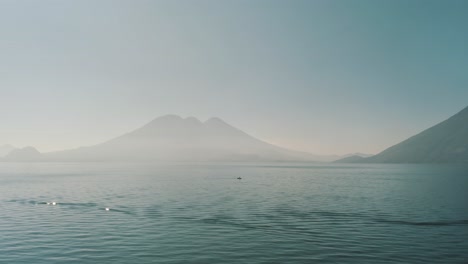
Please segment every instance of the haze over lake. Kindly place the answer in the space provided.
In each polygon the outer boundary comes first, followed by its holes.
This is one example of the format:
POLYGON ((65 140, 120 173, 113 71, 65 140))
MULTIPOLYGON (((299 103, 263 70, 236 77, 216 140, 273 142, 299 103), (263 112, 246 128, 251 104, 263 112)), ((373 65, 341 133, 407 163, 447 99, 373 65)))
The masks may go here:
POLYGON ((0 199, 0 264, 57 264, 234 263, 238 264, 303 263, 468 263, 468 0, 413 0, 189 0, 0 0, 0 199))

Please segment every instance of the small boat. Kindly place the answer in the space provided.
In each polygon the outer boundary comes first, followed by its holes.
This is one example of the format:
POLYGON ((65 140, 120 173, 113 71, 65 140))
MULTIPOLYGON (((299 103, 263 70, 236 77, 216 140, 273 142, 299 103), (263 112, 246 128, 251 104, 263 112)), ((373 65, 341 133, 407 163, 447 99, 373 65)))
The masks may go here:
POLYGON ((236 179, 240 180, 243 178, 239 177, 236 179))

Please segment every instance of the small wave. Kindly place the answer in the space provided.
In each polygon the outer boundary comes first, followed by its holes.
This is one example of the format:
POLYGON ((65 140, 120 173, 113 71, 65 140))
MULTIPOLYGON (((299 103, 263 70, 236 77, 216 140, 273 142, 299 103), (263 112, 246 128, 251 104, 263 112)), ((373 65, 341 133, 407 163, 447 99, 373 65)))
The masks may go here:
POLYGON ((295 217, 304 221, 313 221, 320 218, 320 221, 334 221, 332 222, 341 221, 360 221, 384 223, 393 224, 407 225, 418 226, 447 226, 464 225, 468 225, 468 220, 453 220, 431 221, 414 221, 397 219, 393 219, 387 216, 385 218, 377 216, 371 214, 355 213, 343 212, 321 211, 302 211, 290 209, 283 209, 276 211, 283 214, 283 215, 295 217))
POLYGON ((464 225, 468 225, 468 220, 463 220, 443 221, 412 221, 398 220, 378 219, 377 222, 387 223, 404 225, 421 226, 453 226, 464 225))
POLYGON ((254 229, 263 228, 263 226, 259 226, 242 222, 235 219, 230 218, 218 217, 215 217, 211 218, 206 218, 200 219, 201 222, 206 224, 215 225, 223 225, 245 229, 254 229))
POLYGON ((22 199, 15 199, 6 201, 7 202, 13 203, 28 204, 40 204, 37 202, 32 200, 22 199))
POLYGON ((62 202, 58 202, 59 205, 73 207, 84 207, 89 208, 96 207, 99 206, 95 203, 72 203, 62 202))
MULTIPOLYGON (((59 206, 63 208, 63 207, 71 209, 86 208, 95 208, 101 210, 105 210, 106 207, 102 207, 104 206, 92 202, 84 203, 62 202, 56 200, 52 201, 40 201, 24 199, 12 199, 14 200, 9 200, 6 202, 17 203, 27 205, 27 204, 34 205, 49 205, 53 202, 56 202, 55 206, 59 206)), ((112 208, 111 207, 109 211, 122 213, 130 215, 134 214, 129 210, 112 208)))
MULTIPOLYGON (((109 211, 110 212, 116 212, 123 213, 129 215, 133 215, 135 214, 131 212, 131 211, 119 209, 110 208, 109 211)), ((101 208, 99 209, 105 210, 105 208, 101 208)))

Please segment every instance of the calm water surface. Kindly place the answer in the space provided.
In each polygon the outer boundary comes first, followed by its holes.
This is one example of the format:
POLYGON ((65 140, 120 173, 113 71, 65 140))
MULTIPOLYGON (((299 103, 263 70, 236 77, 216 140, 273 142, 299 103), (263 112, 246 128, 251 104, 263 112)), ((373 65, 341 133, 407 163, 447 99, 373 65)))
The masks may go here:
POLYGON ((170 164, 163 165, 91 163, 45 164, 0 163, 0 263, 248 263, 468 263, 468 167, 441 165, 330 165, 298 164, 170 164), (55 207, 46 203, 56 201, 55 207))

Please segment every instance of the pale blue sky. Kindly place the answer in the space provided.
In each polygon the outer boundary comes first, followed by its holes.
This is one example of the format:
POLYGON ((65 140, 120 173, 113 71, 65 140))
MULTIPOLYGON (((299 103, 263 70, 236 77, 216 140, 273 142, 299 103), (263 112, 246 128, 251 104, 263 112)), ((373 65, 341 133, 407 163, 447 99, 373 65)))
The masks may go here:
POLYGON ((0 144, 8 143, 20 146, 33 145, 43 152, 98 143, 134 129, 158 116, 171 113, 203 119, 216 116, 254 136, 278 145, 319 154, 341 154, 356 152, 376 153, 450 116, 468 105, 468 1, 374 1, 345 0, 341 1, 275 1, 271 0, 233 1, 142 1, 49 0, 35 1, 0 0, 0 144))

